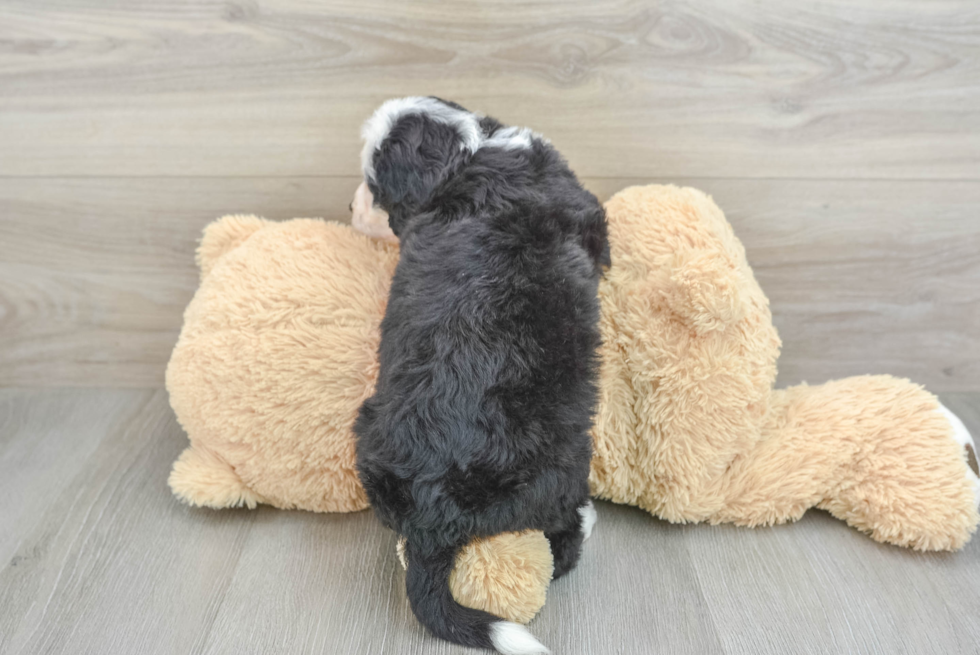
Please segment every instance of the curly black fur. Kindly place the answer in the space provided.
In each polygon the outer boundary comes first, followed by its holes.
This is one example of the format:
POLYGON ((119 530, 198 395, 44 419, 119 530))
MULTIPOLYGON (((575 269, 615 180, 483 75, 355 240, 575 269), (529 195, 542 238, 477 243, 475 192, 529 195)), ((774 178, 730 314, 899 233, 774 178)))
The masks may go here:
MULTIPOLYGON (((388 212, 390 225, 401 241, 401 252, 381 330, 380 371, 375 394, 363 404, 355 424, 358 472, 374 510, 384 524, 407 538, 408 594, 417 617, 438 636, 464 645, 493 647, 490 626, 500 618, 455 604, 448 590, 448 577, 459 549, 473 538, 529 529, 543 530, 552 545, 556 579, 576 565, 582 542, 579 509, 587 503, 591 447, 590 428, 596 402, 599 346, 597 285, 603 266, 610 265, 604 210, 592 194, 584 190, 557 150, 537 135, 527 148, 480 147, 474 153, 462 147, 458 130, 421 112, 400 116, 373 154, 373 175, 367 181, 377 203, 388 212)), ((476 119, 487 140, 504 127, 492 118, 476 119)))

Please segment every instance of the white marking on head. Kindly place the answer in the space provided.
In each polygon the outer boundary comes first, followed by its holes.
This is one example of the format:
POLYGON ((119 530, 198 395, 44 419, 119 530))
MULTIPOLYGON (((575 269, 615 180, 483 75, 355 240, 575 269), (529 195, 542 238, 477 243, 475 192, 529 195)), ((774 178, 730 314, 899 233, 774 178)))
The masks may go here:
POLYGON ((505 655, 549 655, 551 651, 543 645, 522 625, 507 621, 498 621, 490 625, 490 637, 495 649, 505 655))
POLYGON ((362 171, 366 179, 373 180, 375 173, 373 163, 374 154, 386 138, 391 129, 400 118, 411 115, 424 115, 434 121, 453 126, 462 139, 460 149, 477 152, 483 138, 479 123, 479 116, 470 112, 454 108, 434 98, 414 96, 389 100, 382 104, 364 124, 361 133, 364 144, 361 154, 362 171))
POLYGON ((364 143, 361 153, 361 164, 365 179, 374 180, 375 172, 373 164, 374 155, 399 119, 411 115, 424 115, 434 121, 453 126, 461 138, 460 149, 474 153, 482 147, 509 149, 530 149, 533 139, 539 139, 547 143, 547 139, 529 128, 508 126, 499 129, 489 137, 484 136, 479 124, 480 114, 454 108, 434 98, 414 96, 388 100, 380 106, 364 124, 361 133, 364 143))
POLYGON ((587 504, 579 508, 578 511, 581 519, 580 524, 580 528, 583 535, 583 540, 587 540, 591 535, 597 519, 597 515, 591 499, 587 504))

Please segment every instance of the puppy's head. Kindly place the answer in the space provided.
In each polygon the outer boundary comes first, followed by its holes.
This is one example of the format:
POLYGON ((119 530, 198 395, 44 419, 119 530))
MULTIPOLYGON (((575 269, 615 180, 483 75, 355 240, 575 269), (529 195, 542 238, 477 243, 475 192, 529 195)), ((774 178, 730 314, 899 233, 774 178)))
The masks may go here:
POLYGON ((386 101, 367 121, 361 130, 364 143, 361 159, 364 181, 358 189, 352 206, 354 227, 373 236, 398 237, 407 221, 424 206, 438 186, 450 177, 480 146, 483 135, 480 124, 480 117, 455 104, 432 97, 409 97, 386 101))

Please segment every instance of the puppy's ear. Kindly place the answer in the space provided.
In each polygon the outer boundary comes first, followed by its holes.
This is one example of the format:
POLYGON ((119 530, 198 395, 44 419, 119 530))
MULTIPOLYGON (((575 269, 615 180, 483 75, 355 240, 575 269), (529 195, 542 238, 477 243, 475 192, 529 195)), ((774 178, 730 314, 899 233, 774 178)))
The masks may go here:
POLYGON ((431 120, 423 114, 407 115, 399 119, 374 154, 373 163, 374 178, 367 180, 377 203, 389 213, 389 222, 394 232, 398 234, 403 223, 421 208, 440 184, 449 178, 463 160, 464 150, 461 137, 453 126, 431 120))
POLYGON ((397 235, 410 217, 421 210, 438 186, 448 179, 469 156, 478 149, 482 137, 478 117, 458 106, 433 98, 406 98, 385 103, 365 125, 362 133, 365 140, 362 162, 365 179, 374 197, 375 203, 388 212, 390 226, 397 235))

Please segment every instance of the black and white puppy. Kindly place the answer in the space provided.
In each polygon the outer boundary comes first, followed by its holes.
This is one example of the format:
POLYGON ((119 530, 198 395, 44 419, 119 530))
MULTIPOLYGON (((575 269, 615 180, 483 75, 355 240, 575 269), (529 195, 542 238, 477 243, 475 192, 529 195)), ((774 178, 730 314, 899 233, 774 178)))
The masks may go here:
POLYGON ((355 424, 358 473, 379 520, 406 538, 407 594, 416 617, 437 636, 467 646, 493 648, 510 655, 549 652, 522 626, 456 603, 447 584, 459 549, 472 539, 510 531, 542 530, 550 541, 557 579, 575 566, 594 519, 587 480, 592 452, 590 429, 597 398, 599 306, 596 289, 603 267, 610 265, 605 214, 597 199, 583 188, 554 146, 526 128, 512 128, 435 97, 410 97, 385 102, 364 125, 363 182, 354 203, 354 224, 363 227, 385 219, 402 246, 381 330, 379 377, 374 395, 363 404, 355 424))

